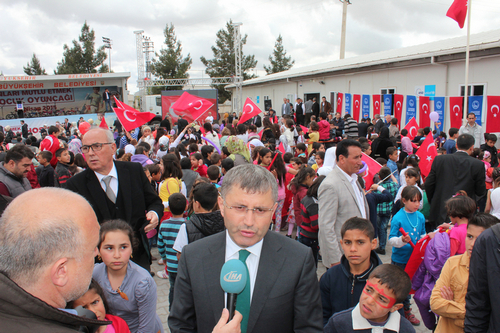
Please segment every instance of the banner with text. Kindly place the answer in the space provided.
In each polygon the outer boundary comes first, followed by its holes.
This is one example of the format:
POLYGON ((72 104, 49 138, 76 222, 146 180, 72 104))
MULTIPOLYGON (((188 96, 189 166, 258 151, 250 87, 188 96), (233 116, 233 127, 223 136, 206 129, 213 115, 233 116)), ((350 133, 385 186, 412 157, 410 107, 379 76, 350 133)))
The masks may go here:
POLYGON ((392 94, 385 94, 384 96, 383 94, 384 102, 384 116, 391 115, 392 115, 392 101, 393 97, 392 94))
POLYGON ((438 113, 439 117, 439 122, 438 120, 439 126, 438 124, 439 131, 443 131, 444 125, 444 115, 445 101, 445 97, 434 97, 434 111, 438 113))
POLYGON ((408 95, 407 94, 406 109, 406 124, 411 118, 415 118, 416 120, 416 96, 408 95))
POLYGON ((345 96, 345 113, 350 114, 352 114, 351 107, 351 101, 352 95, 348 93, 346 93, 345 96))
POLYGON ((370 95, 368 95, 364 94, 363 96, 362 94, 362 118, 364 118, 365 119, 370 117, 370 95))
POLYGON ((468 99, 468 113, 473 112, 476 116, 476 122, 478 125, 482 125, 482 112, 483 96, 469 96, 468 99))

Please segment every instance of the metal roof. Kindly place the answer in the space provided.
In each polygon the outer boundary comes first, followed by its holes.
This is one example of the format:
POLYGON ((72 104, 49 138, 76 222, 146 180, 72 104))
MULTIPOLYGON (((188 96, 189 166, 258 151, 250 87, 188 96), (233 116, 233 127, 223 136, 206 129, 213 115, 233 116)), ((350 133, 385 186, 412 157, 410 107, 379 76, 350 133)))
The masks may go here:
MULTIPOLYGON (((253 79, 244 81, 243 86, 251 85, 292 78, 299 78, 302 76, 307 76, 346 70, 350 69, 390 63, 431 57, 436 56, 453 54, 465 52, 466 48, 466 36, 462 36, 444 40, 417 45, 402 48, 383 51, 324 63, 298 68, 293 68, 287 71, 268 75, 253 79)), ((496 47, 500 47, 500 29, 470 35, 470 51, 482 50, 496 47)), ((227 88, 234 88, 234 84, 227 86, 227 88)))

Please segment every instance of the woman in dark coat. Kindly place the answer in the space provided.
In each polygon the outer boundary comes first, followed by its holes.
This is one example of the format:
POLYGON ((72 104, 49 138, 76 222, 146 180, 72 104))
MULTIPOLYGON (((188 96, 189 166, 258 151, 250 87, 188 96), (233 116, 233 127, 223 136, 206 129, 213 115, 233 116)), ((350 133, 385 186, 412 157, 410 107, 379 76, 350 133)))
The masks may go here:
POLYGON ((372 150, 371 157, 374 159, 381 157, 387 160, 389 158, 388 157, 386 153, 387 148, 391 147, 395 147, 392 141, 390 140, 389 135, 389 130, 387 127, 383 127, 380 131, 379 136, 373 141, 372 146, 372 150))

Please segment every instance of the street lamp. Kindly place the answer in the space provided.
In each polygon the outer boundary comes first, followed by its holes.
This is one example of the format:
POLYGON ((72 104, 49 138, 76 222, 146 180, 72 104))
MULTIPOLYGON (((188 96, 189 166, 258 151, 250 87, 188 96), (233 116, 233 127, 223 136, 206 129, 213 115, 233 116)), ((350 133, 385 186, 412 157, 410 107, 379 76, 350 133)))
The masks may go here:
POLYGON ((110 54, 112 47, 112 41, 111 39, 106 37, 102 37, 102 42, 103 40, 104 46, 105 48, 109 49, 109 72, 111 72, 111 54, 110 54))

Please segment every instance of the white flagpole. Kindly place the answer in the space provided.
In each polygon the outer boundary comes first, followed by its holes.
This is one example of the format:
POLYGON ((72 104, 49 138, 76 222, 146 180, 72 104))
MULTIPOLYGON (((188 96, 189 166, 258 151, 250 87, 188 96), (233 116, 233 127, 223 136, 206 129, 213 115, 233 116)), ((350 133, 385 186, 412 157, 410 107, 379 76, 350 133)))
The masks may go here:
MULTIPOLYGON (((468 106, 468 88, 469 66, 469 62, 470 40, 470 32, 471 10, 471 1, 473 0, 468 0, 467 7, 468 7, 467 11, 467 40, 466 49, 465 72, 465 78, 464 101, 464 116, 463 123, 465 126, 467 122, 468 106)), ((471 92, 472 94, 472 90, 471 88, 471 92)))

